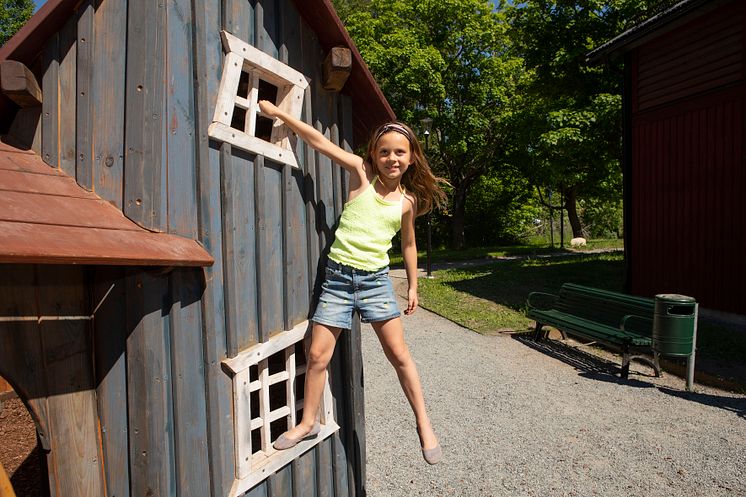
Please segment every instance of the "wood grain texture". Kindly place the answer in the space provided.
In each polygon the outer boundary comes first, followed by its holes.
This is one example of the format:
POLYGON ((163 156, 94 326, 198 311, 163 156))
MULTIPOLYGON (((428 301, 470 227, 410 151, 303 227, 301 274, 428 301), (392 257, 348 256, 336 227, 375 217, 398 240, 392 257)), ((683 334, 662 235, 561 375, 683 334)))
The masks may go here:
MULTIPOLYGON (((345 444, 348 452, 348 477, 351 496, 360 497, 365 496, 366 472, 366 459, 364 393, 364 381, 360 323, 359 316, 355 316, 349 338, 343 342, 343 350, 346 364, 344 376, 347 407, 347 420, 345 444)), ((352 114, 352 100, 346 96, 341 96, 339 105, 341 129, 340 138, 340 146, 346 150, 352 152, 353 135, 352 114)), ((347 199, 349 175, 344 174, 341 186, 343 198, 347 199)))
POLYGON ((167 279, 163 277, 153 277, 143 272, 128 270, 126 281, 127 326, 130 331, 127 341, 128 405, 130 482, 132 495, 176 495, 174 443, 174 427, 170 344, 167 321, 163 317, 169 310, 163 308, 168 296, 167 279))
POLYGON ((190 269, 178 269, 170 275, 171 308, 169 314, 169 324, 173 388, 174 438, 177 495, 187 497, 200 497, 210 495, 207 438, 207 414, 205 394, 205 371, 202 344, 202 320, 200 300, 204 289, 201 271, 190 269))
POLYGON ((94 366, 96 381, 96 396, 101 427, 102 448, 104 459, 104 474, 108 495, 124 497, 130 497, 129 485, 127 399, 126 344, 127 331, 126 323, 125 288, 124 269, 120 267, 113 268, 96 268, 93 276, 92 303, 102 303, 95 316, 93 323, 94 366), (107 298, 103 298, 112 289, 107 298))
POLYGON ((94 19, 93 62, 95 70, 93 74, 91 91, 93 106, 92 113, 93 132, 92 139, 93 185, 97 194, 120 209, 123 207, 124 175, 125 89, 126 50, 121 49, 126 46, 127 28, 127 0, 107 0, 98 4, 94 19))
MULTIPOLYGON (((0 190, 10 191, 20 193, 32 193, 62 197, 70 197, 84 199, 99 200, 96 195, 81 188, 77 184, 73 179, 65 175, 39 174, 28 171, 20 171, 0 168, 0 190)), ((51 171, 56 171, 49 168, 42 163, 42 166, 51 171)))
POLYGON ((261 199, 263 203, 261 211, 263 223, 258 224, 261 228, 259 241, 263 243, 261 279, 259 285, 262 298, 262 304, 261 311, 264 313, 261 320, 267 338, 286 329, 284 325, 284 310, 286 294, 285 281, 283 277, 283 263, 285 259, 283 242, 285 227, 288 221, 283 216, 283 166, 265 160, 264 167, 260 170, 263 174, 263 186, 261 199))
MULTIPOLYGON (((47 455, 48 466, 54 473, 55 486, 52 490, 57 497, 104 494, 102 455, 99 442, 99 426, 94 383, 91 327, 89 321, 44 321, 38 325, 43 352, 43 368, 46 380, 51 438, 51 452, 47 455)), ((86 295, 87 279, 81 267, 72 266, 39 266, 37 270, 37 293, 40 315, 85 315, 90 313, 91 307, 86 295)))
POLYGON ((192 48, 193 22, 191 0, 171 0, 167 5, 167 13, 168 31, 166 45, 166 103, 167 142, 168 228, 168 232, 192 238, 197 237, 197 199, 195 153, 194 140, 196 133, 195 124, 194 73, 192 48))
MULTIPOLYGON (((285 313, 286 319, 285 329, 289 329, 295 324, 307 318, 309 301, 308 248, 306 229, 305 182, 306 147, 301 140, 296 139, 293 148, 300 164, 301 170, 283 169, 283 206, 285 258, 283 279, 286 283, 285 313)), ((301 42, 301 20, 291 0, 281 0, 278 5, 281 12, 279 30, 279 39, 283 41, 280 47, 281 61, 302 72, 303 61, 301 42)), ((305 101, 305 90, 302 94, 305 101)))
POLYGON ((128 0, 128 30, 126 99, 127 113, 125 126, 124 211, 128 217, 143 227, 155 231, 167 230, 166 195, 165 191, 167 175, 165 169, 167 165, 166 150, 166 87, 163 83, 166 76, 166 3, 147 0, 128 0))
POLYGON ((252 343, 259 343, 266 342, 269 337, 268 329, 269 317, 266 306, 270 296, 263 293, 266 286, 265 274, 269 274, 263 265, 266 260, 264 254, 268 249, 266 217, 265 213, 266 205, 264 200, 265 196, 265 159, 261 154, 255 157, 253 170, 254 190, 253 214, 256 228, 255 249, 256 278, 255 282, 257 314, 257 323, 256 336, 252 337, 252 343))
POLYGON ((58 130, 59 122, 58 115, 59 95, 58 91, 59 77, 59 60, 58 35, 54 34, 45 44, 42 53, 42 90, 44 97, 42 105, 42 158, 46 164, 54 168, 59 167, 59 151, 58 130))
POLYGON ((42 101, 42 93, 35 76, 26 65, 21 62, 12 60, 3 60, 0 64, 0 91, 16 103, 21 108, 41 106, 42 101))
POLYGON ((78 11, 77 34, 77 47, 76 54, 77 58, 76 107, 76 123, 75 127, 76 135, 76 180, 80 185, 88 190, 93 190, 93 119, 94 103, 92 99, 92 93, 94 65, 94 11, 93 0, 85 0, 81 5, 78 11))
POLYGON ((242 40, 254 46, 255 39, 254 32, 255 21, 254 23, 254 2, 248 2, 241 0, 223 0, 223 29, 242 40))
MULTIPOLYGON (((42 369, 39 365, 43 363, 43 352, 39 335, 39 329, 36 322, 8 322, 0 324, 0 373, 13 387, 17 395, 26 401, 30 409, 30 413, 36 425, 42 447, 46 450, 51 450, 51 441, 47 399, 46 378, 42 369)), ((36 267, 32 265, 20 265, 6 266, 0 279, 0 316, 39 316, 39 308, 36 296, 36 267)))
POLYGON ((194 0, 194 36, 195 94, 196 160, 198 185, 199 239, 206 249, 214 255, 215 264, 205 270, 205 290, 201 299, 204 352, 207 417, 208 464, 210 475, 210 495, 215 496, 227 495, 234 478, 234 434, 231 379, 221 368, 220 361, 226 357, 226 319, 223 268, 220 149, 218 145, 210 142, 207 131, 212 115, 220 79, 223 52, 219 34, 221 28, 220 9, 210 8, 205 0, 194 0))
POLYGON ((77 100, 77 35, 78 23, 76 17, 71 17, 59 33, 60 60, 59 65, 59 163, 60 169, 73 178, 76 178, 77 116, 76 104, 77 100))
POLYGON ((84 227, 43 225, 20 222, 12 222, 0 221, 0 263, 79 264, 153 266, 207 266, 213 263, 212 257, 195 241, 164 234, 84 227))
POLYGON ((21 222, 57 226, 67 226, 92 227, 137 232, 138 228, 125 217, 109 210, 109 205, 101 199, 95 198, 66 197, 25 192, 6 191, 0 198, 0 221, 21 222))
POLYGON ((254 170, 258 161, 253 157, 241 151, 233 152, 228 144, 221 146, 221 196, 223 223, 223 244, 225 312, 228 357, 233 357, 241 350, 258 341, 258 296, 256 288, 257 274, 255 212, 255 191, 254 170))

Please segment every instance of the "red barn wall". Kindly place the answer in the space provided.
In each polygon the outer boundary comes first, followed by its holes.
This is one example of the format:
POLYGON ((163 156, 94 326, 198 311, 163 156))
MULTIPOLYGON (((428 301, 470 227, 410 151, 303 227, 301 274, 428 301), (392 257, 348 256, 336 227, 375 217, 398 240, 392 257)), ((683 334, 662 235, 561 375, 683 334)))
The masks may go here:
POLYGON ((746 2, 729 3, 639 47, 633 55, 632 122, 632 161, 628 213, 629 291, 642 295, 674 292, 694 296, 704 307, 746 315, 746 292, 742 281, 746 275, 746 208, 743 199, 746 182, 744 167, 744 129, 746 90, 744 74, 744 23, 746 19, 746 2))

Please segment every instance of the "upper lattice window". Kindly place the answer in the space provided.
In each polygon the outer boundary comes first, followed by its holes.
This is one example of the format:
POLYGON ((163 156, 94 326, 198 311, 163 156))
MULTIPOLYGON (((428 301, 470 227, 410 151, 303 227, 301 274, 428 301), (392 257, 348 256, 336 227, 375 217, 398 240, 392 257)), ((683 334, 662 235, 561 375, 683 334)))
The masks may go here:
POLYGON ((305 321, 291 330, 280 333, 268 341, 248 348, 233 358, 222 361, 233 376, 235 455, 236 473, 230 496, 239 496, 339 429, 333 417, 333 403, 328 380, 325 387, 319 414, 321 430, 317 437, 302 441, 291 449, 279 451, 273 449, 272 444, 283 433, 294 426, 301 419, 304 403, 303 394, 306 365, 303 341, 309 322, 305 321))
POLYGON ((284 124, 261 113, 258 106, 258 100, 269 100, 293 117, 300 118, 304 99, 304 92, 309 83, 303 74, 223 30, 221 34, 226 55, 213 121, 207 132, 211 138, 229 143, 239 148, 261 155, 278 162, 298 167, 291 140, 292 132, 284 124))

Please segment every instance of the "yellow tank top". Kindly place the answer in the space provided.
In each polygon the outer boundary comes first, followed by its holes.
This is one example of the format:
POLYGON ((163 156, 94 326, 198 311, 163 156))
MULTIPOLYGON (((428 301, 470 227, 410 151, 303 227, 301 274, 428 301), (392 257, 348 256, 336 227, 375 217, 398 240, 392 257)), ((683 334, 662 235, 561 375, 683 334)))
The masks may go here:
POLYGON ((393 202, 382 199, 375 190, 376 176, 368 187, 355 198, 345 204, 329 255, 330 259, 338 263, 367 271, 374 271, 389 265, 388 251, 392 246, 391 240, 401 227, 401 215, 404 196, 403 188, 401 199, 393 202))

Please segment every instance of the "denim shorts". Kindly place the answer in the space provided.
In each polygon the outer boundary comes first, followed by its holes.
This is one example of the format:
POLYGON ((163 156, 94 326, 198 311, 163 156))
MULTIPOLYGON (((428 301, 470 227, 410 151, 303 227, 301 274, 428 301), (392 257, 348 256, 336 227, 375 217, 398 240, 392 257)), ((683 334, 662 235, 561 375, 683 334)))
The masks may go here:
POLYGON ((366 323, 384 321, 398 317, 400 313, 392 284, 388 276, 389 268, 385 267, 376 271, 367 271, 358 269, 338 263, 329 259, 325 271, 325 280, 322 285, 322 291, 312 321, 324 325, 346 329, 350 329, 352 325, 352 318, 355 310, 360 314, 361 321, 366 323))

